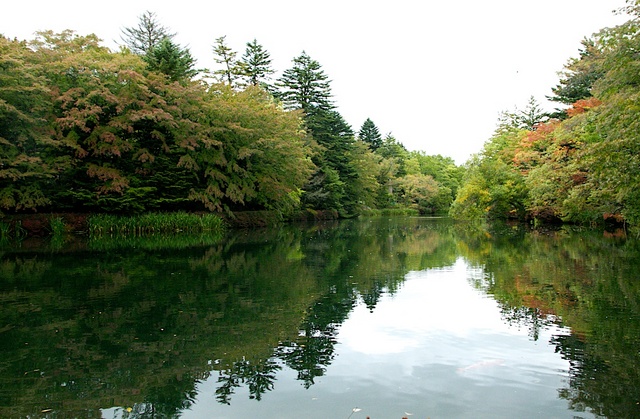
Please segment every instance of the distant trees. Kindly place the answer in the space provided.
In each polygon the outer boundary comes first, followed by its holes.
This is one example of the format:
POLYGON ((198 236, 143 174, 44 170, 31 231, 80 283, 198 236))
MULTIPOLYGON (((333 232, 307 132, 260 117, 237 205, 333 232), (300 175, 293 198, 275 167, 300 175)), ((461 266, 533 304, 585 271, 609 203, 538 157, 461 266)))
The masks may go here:
POLYGON ((348 217, 372 208, 410 207, 422 212, 443 211, 457 187, 453 162, 407 151, 391 134, 383 140, 375 124, 368 118, 357 136, 333 103, 330 81, 320 64, 303 51, 272 85, 271 55, 255 40, 248 42, 241 60, 221 36, 215 43, 218 82, 196 79, 195 61, 188 50, 173 42, 174 34, 159 23, 154 13, 144 13, 137 27, 122 29, 126 47, 115 53, 103 46, 95 35, 79 36, 72 31, 42 32, 30 43, 0 38, 0 210, 10 212, 36 211, 80 211, 126 213, 179 210, 205 210, 230 213, 243 210, 271 210, 284 217, 301 210, 314 214, 319 210, 348 217))
MULTIPOLYGON (((602 30, 591 39, 583 42, 579 58, 568 62, 559 85, 553 89, 556 101, 572 105, 563 111, 562 120, 554 119, 533 124, 520 121, 517 114, 504 119, 481 153, 469 163, 466 178, 450 211, 453 216, 461 218, 487 217, 492 218, 511 217, 590 224, 608 222, 638 226, 640 222, 640 192, 637 186, 640 182, 640 148, 638 100, 640 81, 637 70, 640 63, 637 57, 640 42, 638 14, 634 12, 628 22, 617 27, 602 30)), ((638 2, 628 1, 630 11, 636 11, 638 2)), ((529 118, 531 122, 539 118, 529 118)))

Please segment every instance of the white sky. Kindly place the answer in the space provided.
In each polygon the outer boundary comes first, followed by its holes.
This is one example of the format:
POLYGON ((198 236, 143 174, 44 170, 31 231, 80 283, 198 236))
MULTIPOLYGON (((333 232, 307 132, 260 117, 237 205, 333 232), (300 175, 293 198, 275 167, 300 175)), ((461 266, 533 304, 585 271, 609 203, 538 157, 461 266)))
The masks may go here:
POLYGON ((6 2, 0 14, 0 33, 12 38, 31 39, 35 31, 72 29, 82 36, 93 32, 115 49, 123 27, 137 26, 139 16, 147 10, 155 12, 160 22, 178 34, 176 41, 189 48, 201 67, 214 68, 212 48, 216 38, 226 35, 227 44, 242 56, 246 43, 255 39, 271 54, 276 76, 293 64, 291 60, 304 50, 319 63, 332 81, 332 91, 339 111, 356 132, 368 116, 384 135, 390 132, 409 149, 452 157, 461 165, 472 154, 478 152, 493 132, 500 112, 524 107, 532 94, 542 104, 558 81, 557 74, 569 58, 577 56, 581 40, 604 27, 615 26, 627 18, 615 15, 611 12, 625 5, 624 0, 467 0, 450 1, 386 0, 327 0, 315 2, 287 0, 178 1, 154 0, 112 0, 108 2, 88 2, 84 0, 26 0, 6 2))

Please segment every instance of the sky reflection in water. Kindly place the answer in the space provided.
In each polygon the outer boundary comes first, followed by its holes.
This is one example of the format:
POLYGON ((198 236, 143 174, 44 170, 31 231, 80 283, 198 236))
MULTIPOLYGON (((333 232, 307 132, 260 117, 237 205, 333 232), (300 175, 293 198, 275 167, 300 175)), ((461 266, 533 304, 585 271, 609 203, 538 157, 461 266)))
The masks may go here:
MULTIPOLYGON (((566 334, 570 331, 552 325, 543 329, 537 340, 530 338, 528 329, 509 324, 502 318, 498 302, 471 286, 470 280, 483 276, 482 269, 470 267, 461 257, 452 267, 408 273, 400 290, 394 295, 385 294, 372 312, 361 302, 340 327, 338 335, 337 356, 322 377, 306 391, 296 378, 296 374, 285 366, 279 375, 273 392, 259 402, 249 400, 247 389, 240 389, 234 402, 230 406, 218 404, 213 396, 217 385, 215 376, 200 384, 198 400, 190 410, 182 413, 185 418, 215 417, 220 418, 276 418, 280 417, 311 418, 345 417, 398 418, 409 415, 414 418, 454 417, 459 418, 506 417, 575 417, 576 412, 568 410, 567 401, 558 398, 558 390, 566 386, 569 363, 548 343, 552 335, 566 334)), ((581 411, 579 417, 594 417, 581 411)))

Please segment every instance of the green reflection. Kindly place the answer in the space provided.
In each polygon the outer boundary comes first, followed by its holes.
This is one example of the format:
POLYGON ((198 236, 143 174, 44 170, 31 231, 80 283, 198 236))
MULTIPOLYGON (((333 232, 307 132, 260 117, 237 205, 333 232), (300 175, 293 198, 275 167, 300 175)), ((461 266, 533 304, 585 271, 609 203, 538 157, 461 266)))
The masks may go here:
POLYGON ((397 292, 408 272, 451 266, 461 255, 484 274, 470 281, 499 302, 505 321, 529 328, 531 339, 538 339, 541 328, 558 323, 571 328, 571 334, 555 336, 551 342, 571 364, 570 381, 559 393, 575 411, 588 410, 607 417, 632 417, 638 413, 640 326, 640 256, 637 242, 591 232, 567 229, 539 232, 516 226, 493 226, 490 230, 452 224, 447 219, 379 218, 310 225, 295 225, 259 230, 230 232, 224 237, 186 236, 86 242, 76 238, 40 249, 32 242, 0 254, 0 417, 101 417, 100 409, 119 407, 124 417, 177 417, 194 403, 200 382, 212 378, 217 384, 214 396, 219 403, 234 404, 240 388, 248 389, 249 397, 258 401, 277 388, 278 374, 285 368, 294 369, 302 387, 310 388, 335 359, 339 329, 355 305, 362 303, 373 312, 383 294, 397 292))
POLYGON ((118 240, 80 242, 76 239, 65 248, 46 246, 40 251, 34 243, 3 253, 0 262, 0 349, 4 355, 0 365, 0 417, 44 417, 55 413, 56 417, 100 417, 99 409, 120 406, 125 417, 176 417, 193 403, 197 383, 213 375, 218 377, 217 399, 229 404, 236 387, 248 386, 251 397, 260 400, 264 393, 272 389, 282 363, 296 370, 304 387, 312 385, 315 377, 322 375, 334 356, 337 329, 361 295, 373 309, 383 290, 395 291, 408 270, 450 263, 456 257, 452 242, 442 240, 441 226, 422 226, 420 221, 370 220, 311 226, 290 226, 276 229, 232 232, 226 238, 178 237, 170 244, 167 237, 135 238, 135 243, 118 240))
POLYGON ((495 297, 500 304, 505 321, 528 327, 531 338, 538 339, 540 329, 554 322, 571 328, 571 334, 555 336, 551 342, 571 365, 569 386, 559 390, 560 397, 567 399, 571 409, 579 412, 590 411, 600 416, 612 418, 636 417, 640 415, 640 250, 638 240, 625 240, 622 232, 608 233, 567 227, 556 230, 534 231, 502 225, 463 239, 462 254, 473 264, 484 266, 485 276, 475 281, 475 285, 495 297))

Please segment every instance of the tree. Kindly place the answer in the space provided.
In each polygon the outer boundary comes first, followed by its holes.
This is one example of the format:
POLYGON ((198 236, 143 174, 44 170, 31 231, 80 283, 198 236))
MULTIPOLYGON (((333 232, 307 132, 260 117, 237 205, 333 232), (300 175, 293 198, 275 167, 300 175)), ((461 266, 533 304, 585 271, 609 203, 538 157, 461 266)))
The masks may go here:
POLYGON ((327 76, 322 69, 321 65, 303 51, 301 55, 293 59, 293 67, 284 71, 283 75, 276 83, 280 90, 278 94, 285 105, 288 109, 302 109, 306 116, 319 112, 333 110, 334 106, 331 100, 331 93, 330 82, 327 76))
POLYGON ((261 89, 253 87, 238 92, 225 85, 219 85, 214 89, 208 89, 204 102, 198 106, 205 111, 203 117, 205 124, 211 126, 210 132, 215 143, 208 147, 193 149, 189 154, 188 164, 196 169, 201 182, 191 190, 191 198, 202 203, 210 210, 267 209, 283 214, 289 213, 299 205, 302 189, 314 168, 308 156, 308 150, 303 142, 305 134, 301 127, 300 115, 295 112, 285 112, 261 89))
POLYGON ((189 79, 198 73, 194 68, 195 61, 187 48, 183 49, 178 45, 174 43, 168 38, 164 38, 160 43, 148 52, 144 57, 145 62, 148 64, 148 68, 152 71, 156 71, 167 75, 171 81, 175 81, 189 79))
POLYGON ((223 36, 216 39, 213 48, 215 62, 224 66, 220 69, 213 72, 218 75, 221 83, 226 82, 229 86, 233 87, 235 81, 240 74, 242 74, 240 65, 236 59, 237 52, 233 51, 225 42, 227 36, 223 36))
POLYGON ((275 71, 271 68, 271 62, 270 54, 264 49, 262 45, 258 44, 256 38, 253 41, 246 44, 246 50, 242 57, 240 62, 244 76, 248 79, 248 84, 255 86, 262 86, 265 90, 270 91, 274 90, 268 84, 270 77, 275 71))
POLYGON ((389 132, 382 141, 382 145, 376 150, 376 153, 387 159, 391 159, 395 163, 396 169, 396 176, 403 177, 406 173, 406 161, 409 156, 408 150, 389 132))
POLYGON ((382 137, 377 127, 370 118, 367 118, 363 124, 358 134, 358 138, 366 144, 367 144, 372 151, 376 151, 382 144, 382 137))
POLYGON ((515 168, 512 164, 517 147, 525 135, 530 132, 525 129, 516 129, 506 130, 499 127, 496 132, 483 148, 482 152, 472 158, 468 164, 464 180, 450 209, 450 215, 455 218, 464 219, 475 219, 488 218, 492 219, 521 218, 525 217, 525 205, 528 191, 524 183, 524 174, 515 168))
POLYGON ((538 125, 539 124, 548 120, 548 115, 544 112, 535 98, 531 96, 524 110, 516 110, 514 117, 514 121, 519 129, 525 129, 531 131, 535 130, 538 125))
POLYGON ((169 28, 160 24, 154 12, 146 11, 138 17, 138 27, 131 27, 122 29, 122 34, 120 38, 124 41, 125 45, 135 54, 140 55, 145 55, 159 45, 162 40, 166 38, 173 39, 177 34, 170 32, 169 28))
POLYGON ((46 121, 47 112, 51 105, 50 91, 35 59, 35 53, 27 47, 26 43, 9 40, 0 35, 0 210, 35 210, 51 202, 45 193, 44 181, 55 176, 58 163, 51 158, 50 149, 57 145, 49 139, 52 133, 46 121))
POLYGON ((122 30, 122 34, 121 38, 132 52, 138 55, 145 55, 159 45, 161 41, 167 38, 171 40, 175 37, 176 33, 171 33, 169 29, 159 23, 155 13, 148 11, 139 16, 139 22, 137 27, 126 27, 122 30))
POLYGON ((451 190, 443 188, 430 175, 414 174, 409 174, 397 180, 397 187, 401 192, 403 204, 410 208, 417 210, 422 214, 434 213, 447 207, 450 203, 451 190))
POLYGON ((598 47, 595 39, 585 39, 581 42, 583 47, 579 52, 579 57, 571 59, 565 66, 563 71, 559 73, 560 77, 559 84, 552 88, 553 96, 548 97, 550 100, 561 103, 566 105, 570 105, 581 99, 586 99, 592 96, 592 88, 595 82, 603 76, 604 74, 601 64, 602 58, 602 52, 598 47))

